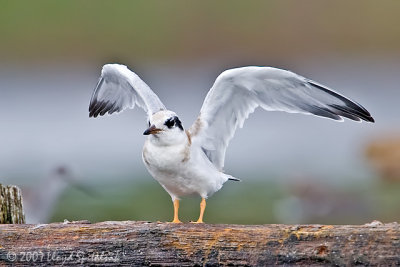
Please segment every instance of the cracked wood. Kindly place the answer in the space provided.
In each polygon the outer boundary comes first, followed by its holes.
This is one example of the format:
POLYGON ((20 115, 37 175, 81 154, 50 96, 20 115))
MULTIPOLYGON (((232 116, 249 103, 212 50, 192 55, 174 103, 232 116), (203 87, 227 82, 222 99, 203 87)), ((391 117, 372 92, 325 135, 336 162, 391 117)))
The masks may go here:
POLYGON ((180 265, 184 266, 245 265, 251 266, 274 265, 319 265, 323 264, 344 265, 400 265, 400 227, 397 223, 383 224, 376 222, 370 224, 357 226, 347 225, 340 226, 326 225, 230 225, 157 223, 124 221, 122 222, 105 222, 93 224, 83 222, 57 223, 42 225, 0 225, 0 265, 8 265, 20 266, 34 263, 44 265, 111 265, 115 264, 128 265, 180 265))

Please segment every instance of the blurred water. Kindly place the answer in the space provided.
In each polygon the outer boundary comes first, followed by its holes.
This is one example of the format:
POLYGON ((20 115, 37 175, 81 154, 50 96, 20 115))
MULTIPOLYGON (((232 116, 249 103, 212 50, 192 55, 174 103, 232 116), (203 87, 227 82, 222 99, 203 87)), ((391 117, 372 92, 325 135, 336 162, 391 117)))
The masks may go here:
MULTIPOLYGON (((145 137, 141 134, 146 127, 145 114, 140 108, 117 115, 93 119, 88 119, 88 105, 91 94, 99 76, 101 67, 96 65, 61 65, 30 65, 0 65, 0 182, 11 183, 25 179, 33 180, 38 179, 56 165, 71 165, 84 177, 93 179, 127 177, 138 178, 149 177, 142 163, 141 150, 145 137)), ((398 105, 400 94, 398 79, 400 64, 389 59, 331 59, 295 62, 290 66, 281 66, 331 87, 365 106, 376 120, 376 124, 356 123, 347 120, 343 123, 309 116, 257 110, 237 133, 227 152, 225 170, 237 177, 248 179, 265 176, 286 178, 309 177, 319 179, 328 179, 343 182, 352 177, 353 181, 367 179, 371 173, 363 158, 364 145, 373 138, 388 132, 399 131, 400 109, 398 105)), ((187 129, 197 116, 205 96, 218 74, 225 69, 241 65, 217 61, 187 64, 130 65, 159 96, 168 108, 177 112, 187 129)))

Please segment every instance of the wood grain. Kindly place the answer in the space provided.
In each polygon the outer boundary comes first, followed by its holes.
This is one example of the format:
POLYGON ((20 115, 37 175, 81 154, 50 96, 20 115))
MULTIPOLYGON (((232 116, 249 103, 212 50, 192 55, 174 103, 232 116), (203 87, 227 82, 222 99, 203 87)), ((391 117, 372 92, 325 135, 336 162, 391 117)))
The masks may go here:
POLYGON ((0 183, 0 224, 24 223, 25 219, 22 204, 22 196, 21 191, 18 187, 14 186, 4 186, 0 183))
POLYGON ((123 221, 121 222, 105 222, 93 224, 86 222, 60 223, 41 225, 0 225, 0 265, 20 266, 29 264, 52 265, 131 265, 194 266, 238 265, 255 266, 278 265, 374 265, 391 266, 400 264, 400 227, 397 223, 383 224, 376 222, 359 226, 345 225, 341 226, 325 225, 227 225, 158 223, 123 221))

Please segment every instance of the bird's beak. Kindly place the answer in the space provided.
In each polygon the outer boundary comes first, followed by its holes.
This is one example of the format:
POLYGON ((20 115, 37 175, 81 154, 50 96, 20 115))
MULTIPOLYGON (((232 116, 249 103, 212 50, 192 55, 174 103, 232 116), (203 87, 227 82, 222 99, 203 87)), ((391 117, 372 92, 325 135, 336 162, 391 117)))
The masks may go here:
POLYGON ((161 129, 159 129, 154 126, 156 125, 151 125, 148 129, 144 131, 143 135, 157 134, 159 132, 163 130, 161 129))

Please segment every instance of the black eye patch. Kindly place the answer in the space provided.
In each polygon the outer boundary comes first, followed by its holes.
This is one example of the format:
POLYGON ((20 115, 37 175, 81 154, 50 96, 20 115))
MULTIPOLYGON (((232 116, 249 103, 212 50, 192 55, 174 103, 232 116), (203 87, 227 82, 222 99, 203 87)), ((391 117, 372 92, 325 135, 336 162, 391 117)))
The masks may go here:
POLYGON ((171 128, 175 126, 179 127, 182 131, 183 129, 181 122, 177 116, 173 116, 175 117, 172 117, 165 121, 164 125, 165 125, 169 128, 171 128))
POLYGON ((168 128, 172 128, 175 124, 174 118, 169 118, 169 119, 165 121, 164 126, 165 124, 168 128))
POLYGON ((181 122, 178 117, 174 116, 176 117, 174 117, 175 125, 181 129, 183 132, 183 128, 181 122))

